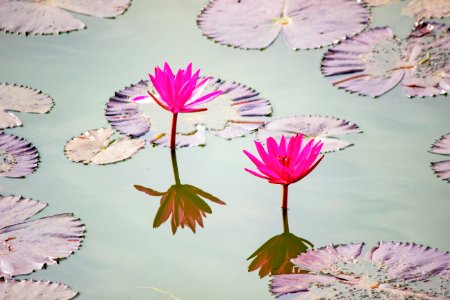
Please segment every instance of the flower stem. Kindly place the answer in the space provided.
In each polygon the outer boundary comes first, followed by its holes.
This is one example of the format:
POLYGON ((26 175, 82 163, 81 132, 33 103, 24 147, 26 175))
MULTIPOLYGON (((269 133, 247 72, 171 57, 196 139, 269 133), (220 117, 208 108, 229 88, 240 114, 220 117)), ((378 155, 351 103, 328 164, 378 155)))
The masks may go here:
POLYGON ((176 135, 177 119, 178 113, 173 113, 172 124, 170 140, 170 148, 172 151, 175 150, 176 139, 176 135))
POLYGON ((283 223, 283 229, 284 233, 289 233, 289 229, 288 214, 288 210, 286 209, 282 209, 283 223))
POLYGON ((180 184, 180 180, 178 168, 176 152, 175 150, 172 150, 171 153, 172 169, 173 167, 174 178, 176 182, 176 184, 180 184))
POLYGON ((283 189, 282 204, 282 208, 283 210, 287 210, 288 208, 288 184, 283 184, 283 189))

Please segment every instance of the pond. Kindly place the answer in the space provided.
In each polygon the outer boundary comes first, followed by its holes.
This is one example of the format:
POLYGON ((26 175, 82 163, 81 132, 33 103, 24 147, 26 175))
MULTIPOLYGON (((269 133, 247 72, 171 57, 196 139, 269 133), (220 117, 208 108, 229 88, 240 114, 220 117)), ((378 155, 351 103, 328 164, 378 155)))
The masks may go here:
MULTIPOLYGON (((69 140, 88 130, 111 126, 105 118, 105 106, 115 92, 142 79, 167 60, 175 69, 184 68, 190 62, 205 75, 250 86, 273 106, 272 118, 305 115, 333 116, 358 125, 362 132, 343 136, 353 146, 326 154, 322 162, 308 177, 289 187, 289 232, 317 247, 354 242, 365 242, 370 247, 381 241, 413 242, 446 251, 450 251, 450 185, 435 176, 429 164, 446 157, 428 152, 435 140, 450 131, 450 102, 447 95, 409 99, 399 86, 378 98, 367 97, 337 89, 321 74, 320 63, 327 48, 293 51, 279 38, 264 51, 237 49, 217 44, 203 36, 196 23, 197 16, 206 2, 198 0, 135 0, 124 14, 114 19, 104 19, 81 15, 75 15, 87 25, 87 29, 59 35, 35 36, 0 33, 0 82, 16 83, 39 89, 53 98, 55 105, 48 114, 17 113, 24 125, 4 131, 27 139, 39 150, 41 160, 37 171, 23 178, 0 178, 0 194, 19 195, 48 203, 48 207, 33 218, 71 212, 87 226, 81 249, 58 264, 15 279, 33 279, 64 283, 79 293, 76 299, 273 299, 268 287, 270 276, 260 278, 257 271, 249 272, 250 256, 269 239, 282 233, 286 228, 280 207, 282 188, 248 174, 244 169, 254 167, 242 151, 246 149, 255 154, 254 135, 228 140, 207 133, 205 146, 182 148, 176 151, 176 164, 168 148, 147 145, 129 160, 104 166, 75 163, 65 157, 64 146, 69 140), (142 187, 165 193, 177 180, 209 194, 212 201, 206 200, 212 211, 203 218, 204 229, 197 224, 194 234, 187 224, 173 235, 170 220, 153 229, 161 197, 145 194, 142 187)), ((399 38, 407 38, 415 20, 400 13, 406 2, 373 8, 370 27, 390 26, 399 38)))

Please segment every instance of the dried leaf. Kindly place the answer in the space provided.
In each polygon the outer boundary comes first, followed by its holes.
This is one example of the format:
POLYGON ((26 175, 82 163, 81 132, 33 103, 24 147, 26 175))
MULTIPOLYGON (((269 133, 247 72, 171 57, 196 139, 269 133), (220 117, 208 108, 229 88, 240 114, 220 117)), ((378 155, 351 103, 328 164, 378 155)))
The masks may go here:
MULTIPOLYGON (((270 114, 272 110, 268 101, 259 97, 259 93, 249 87, 234 82, 230 83, 217 79, 211 79, 205 93, 221 89, 224 93, 204 105, 208 110, 201 112, 179 114, 177 126, 177 147, 205 145, 205 130, 219 136, 229 139, 245 135, 259 128, 270 114)), ((136 137, 145 135, 149 132, 150 141, 156 145, 169 146, 172 116, 169 112, 162 110, 155 102, 140 104, 131 101, 135 96, 147 94, 148 90, 155 92, 152 85, 147 81, 141 81, 115 93, 114 97, 110 98, 106 110, 106 118, 116 130, 124 134, 136 137)))
POLYGON ((280 139, 282 135, 289 137, 298 134, 302 134, 307 141, 312 138, 319 140, 323 143, 322 152, 328 152, 340 150, 352 145, 352 143, 338 139, 336 136, 356 133, 360 133, 361 131, 357 125, 353 123, 333 117, 310 115, 305 115, 301 116, 287 117, 268 122, 263 127, 258 130, 257 137, 259 140, 264 141, 269 137, 273 137, 278 140, 280 139))
POLYGON ((450 1, 446 0, 411 0, 403 10, 402 13, 405 15, 413 17, 417 19, 442 18, 450 17, 450 1))
POLYGON ((0 211, 3 216, 8 216, 6 219, 1 221, 0 234, 0 277, 9 278, 19 275, 23 275, 28 274, 35 270, 40 269, 47 265, 55 264, 61 258, 65 258, 79 248, 83 236, 84 226, 79 220, 69 213, 51 216, 32 221, 27 221, 31 216, 45 207, 45 204, 36 201, 15 196, 0 196, 0 211))
MULTIPOLYGON (((450 132, 444 135, 432 145, 431 150, 432 153, 446 155, 450 155, 450 132)), ((431 166, 437 176, 443 180, 450 182, 450 160, 444 160, 446 161, 435 162, 431 163, 431 166)))
POLYGON ((396 299, 450 299, 450 254, 436 249, 411 243, 381 242, 362 255, 363 244, 352 244, 336 246, 328 246, 310 251, 299 256, 293 260, 294 264, 309 271, 307 274, 279 275, 275 276, 271 283, 271 290, 277 297, 291 293, 295 294, 294 299, 396 299))
POLYGON ((348 91, 375 97, 380 96, 396 86, 400 82, 406 94, 411 97, 418 96, 432 96, 447 93, 450 89, 450 38, 448 34, 450 26, 434 22, 423 22, 416 25, 408 39, 400 42, 389 28, 376 28, 368 30, 333 47, 325 54, 322 63, 322 74, 334 80, 333 85, 348 91))
MULTIPOLYGON (((10 128, 22 125, 22 123, 17 116, 11 113, 11 111, 30 113, 47 113, 52 108, 53 104, 51 97, 37 90, 28 87, 5 83, 0 83, 0 129, 10 128)), ((2 20, 0 16, 0 22, 2 20)))
POLYGON ((38 166, 39 159, 39 155, 35 147, 25 139, 12 135, 7 134, 3 132, 0 132, 0 177, 23 177, 34 172, 38 166))
POLYGON ((7 300, 66 300, 74 298, 77 294, 77 292, 72 291, 68 286, 58 283, 40 281, 28 280, 17 281, 15 280, 5 280, 0 282, 0 299, 7 300))
POLYGON ((331 44, 362 31, 367 26, 370 16, 370 11, 365 7, 352 0, 335 0, 332 6, 323 1, 307 0, 290 0, 286 1, 280 0, 273 1, 265 0, 256 1, 244 0, 213 0, 204 8, 198 17, 198 24, 203 34, 219 43, 240 48, 255 49, 263 49, 268 47, 278 36, 282 32, 287 43, 292 49, 300 49, 317 48, 331 44))
POLYGON ((101 17, 112 17, 122 14, 130 4, 130 0, 67 0, 37 1, 29 0, 25 1, 11 0, 0 0, 0 30, 8 32, 23 34, 32 34, 36 35, 43 34, 54 34, 68 32, 85 28, 85 24, 63 9, 70 10, 79 13, 101 17))
POLYGON ((111 138, 114 133, 114 130, 107 128, 99 128, 101 129, 87 131, 79 136, 74 138, 66 144, 65 149, 66 156, 71 160, 75 162, 80 162, 86 164, 108 164, 118 162, 129 158, 143 148, 145 144, 144 139, 132 139, 125 136, 121 136, 117 139, 113 139, 111 138))

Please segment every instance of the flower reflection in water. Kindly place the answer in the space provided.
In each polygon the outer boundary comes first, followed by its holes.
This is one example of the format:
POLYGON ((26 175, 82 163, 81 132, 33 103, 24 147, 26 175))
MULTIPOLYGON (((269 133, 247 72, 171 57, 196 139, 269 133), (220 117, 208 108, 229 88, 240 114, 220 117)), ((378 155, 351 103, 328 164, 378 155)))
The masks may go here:
POLYGON ((273 237, 266 242, 250 256, 247 260, 253 259, 248 268, 249 273, 258 269, 260 278, 270 275, 289 274, 299 273, 303 272, 290 261, 292 259, 305 252, 314 246, 312 243, 289 232, 288 214, 287 209, 282 209, 283 221, 283 233, 273 237))
POLYGON ((180 181, 176 155, 176 151, 171 151, 171 156, 175 182, 166 192, 159 192, 150 188, 145 187, 138 185, 133 185, 137 190, 145 193, 151 196, 161 196, 160 206, 154 219, 153 227, 157 228, 171 217, 171 228, 174 235, 179 227, 183 228, 187 226, 195 233, 197 224, 203 227, 203 219, 207 213, 211 214, 212 210, 205 200, 209 200, 218 204, 225 205, 225 203, 216 197, 194 186, 187 184, 182 184, 180 181))

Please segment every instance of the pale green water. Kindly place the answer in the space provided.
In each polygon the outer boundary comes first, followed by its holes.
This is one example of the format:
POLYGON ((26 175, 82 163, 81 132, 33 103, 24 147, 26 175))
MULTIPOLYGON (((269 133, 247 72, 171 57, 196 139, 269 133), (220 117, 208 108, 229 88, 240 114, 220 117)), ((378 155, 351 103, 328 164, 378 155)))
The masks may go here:
MULTIPOLYGON (((109 166, 85 166, 71 162, 64 157, 63 148, 66 141, 84 131, 108 125, 104 117, 104 105, 115 91, 142 78, 157 65, 167 61, 176 67, 184 67, 190 60, 205 73, 251 86, 272 102, 275 118, 291 115, 316 114, 335 116, 357 123, 365 133, 344 137, 356 145, 342 151, 330 154, 312 174, 290 189, 290 231, 318 245, 365 241, 371 245, 380 240, 412 241, 450 251, 450 185, 436 178, 428 164, 444 158, 427 152, 433 141, 450 130, 450 100, 446 97, 407 99, 399 87, 378 99, 357 96, 335 89, 322 76, 319 65, 325 49, 293 52, 280 40, 263 52, 238 50, 216 44, 201 36, 194 19, 205 2, 193 0, 153 1, 136 0, 124 15, 112 21, 80 16, 89 29, 68 34, 41 37, 0 34, 0 82, 24 84, 44 91, 54 98, 56 105, 48 115, 19 114, 25 126, 5 131, 27 138, 39 149, 42 161, 38 171, 24 179, 0 179, 0 192, 5 195, 19 194, 51 204, 39 216, 71 211, 87 225, 86 238, 81 249, 59 264, 25 277, 63 282, 81 293, 77 299, 171 299, 167 295, 154 291, 151 286, 166 291, 181 299, 272 299, 267 288, 268 278, 259 279, 256 273, 248 273, 246 258, 269 238, 283 231, 280 213, 281 187, 267 183, 244 172, 243 168, 252 165, 242 153, 244 148, 253 150, 252 137, 226 141, 209 135, 206 148, 181 149, 178 154, 181 182, 195 185, 225 201, 227 206, 211 205, 214 213, 205 219, 205 229, 199 229, 197 235, 185 229, 172 236, 169 223, 153 230, 152 224, 159 200, 134 190, 133 183, 165 191, 173 182, 169 149, 148 147, 129 161, 109 166)), ((371 26, 390 25, 402 38, 409 33, 414 20, 400 16, 401 4, 375 9, 371 26)))

